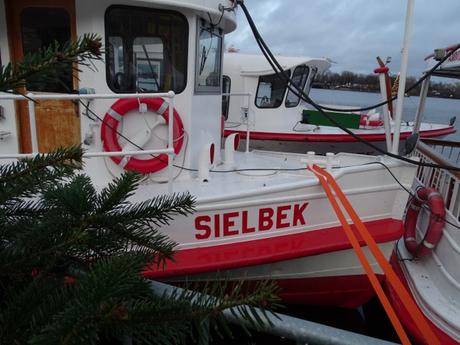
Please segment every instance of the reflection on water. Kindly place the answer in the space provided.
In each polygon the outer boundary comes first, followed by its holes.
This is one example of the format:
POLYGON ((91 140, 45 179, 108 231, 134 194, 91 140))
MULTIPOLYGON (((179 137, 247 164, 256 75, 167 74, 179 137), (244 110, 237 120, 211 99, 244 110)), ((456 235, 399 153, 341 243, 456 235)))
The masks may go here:
MULTIPOLYGON (((448 124, 453 115, 457 117, 455 125, 457 132, 442 138, 447 140, 460 141, 460 99, 435 98, 429 97, 426 102, 424 120, 422 121, 435 123, 448 124)), ((311 98, 318 103, 351 106, 358 107, 369 106, 381 102, 381 94, 352 91, 317 89, 312 89, 310 93, 311 98)), ((404 105, 403 120, 410 121, 414 119, 419 100, 418 95, 404 98, 404 105)))

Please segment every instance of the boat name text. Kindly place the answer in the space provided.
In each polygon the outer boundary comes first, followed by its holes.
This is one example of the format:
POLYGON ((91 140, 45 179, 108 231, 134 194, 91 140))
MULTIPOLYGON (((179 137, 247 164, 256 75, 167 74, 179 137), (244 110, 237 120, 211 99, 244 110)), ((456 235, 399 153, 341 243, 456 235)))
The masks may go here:
POLYGON ((251 218, 248 210, 234 211, 220 214, 208 215, 200 215, 195 218, 195 227, 196 231, 195 238, 198 240, 205 240, 213 238, 217 238, 242 235, 291 227, 302 226, 306 224, 304 216, 304 212, 309 203, 302 203, 304 204, 284 205, 273 208, 270 207, 257 209, 255 213, 251 218))

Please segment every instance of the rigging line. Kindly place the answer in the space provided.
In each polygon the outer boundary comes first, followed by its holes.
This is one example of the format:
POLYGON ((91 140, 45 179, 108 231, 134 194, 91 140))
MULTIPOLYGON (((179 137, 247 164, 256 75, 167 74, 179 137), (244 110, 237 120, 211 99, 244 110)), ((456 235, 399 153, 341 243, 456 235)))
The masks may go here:
POLYGON ((240 0, 238 2, 241 6, 250 26, 256 40, 263 54, 273 69, 275 73, 282 81, 286 82, 288 89, 318 110, 321 114, 338 127, 357 140, 363 143, 384 155, 412 164, 419 166, 424 166, 454 171, 460 171, 460 167, 449 166, 427 163, 418 162, 397 154, 394 154, 386 151, 357 135, 347 128, 341 125, 332 117, 328 114, 316 103, 307 95, 303 91, 298 89, 295 84, 293 84, 290 78, 273 55, 261 36, 260 35, 248 11, 243 2, 240 0), (291 87, 294 86, 295 90, 291 87))
POLYGON ((212 27, 217 27, 221 22, 223 18, 225 10, 225 8, 222 8, 220 17, 217 23, 214 24, 212 21, 212 19, 210 14, 208 11, 207 13, 209 20, 210 23, 212 27))

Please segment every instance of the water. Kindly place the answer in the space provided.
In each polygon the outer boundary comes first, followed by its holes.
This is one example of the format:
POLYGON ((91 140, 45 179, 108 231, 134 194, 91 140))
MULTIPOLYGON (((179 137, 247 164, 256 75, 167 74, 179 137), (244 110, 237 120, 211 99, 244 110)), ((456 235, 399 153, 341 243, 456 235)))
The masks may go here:
MULTIPOLYGON (((381 102, 381 95, 376 93, 372 93, 353 91, 334 90, 322 89, 311 89, 310 96, 315 102, 320 103, 334 105, 341 105, 357 107, 361 107, 373 105, 381 102)), ((455 125, 457 132, 444 137, 441 139, 456 141, 460 141, 460 99, 452 99, 428 97, 425 107, 425 111, 423 121, 428 122, 444 124, 448 124, 450 119, 454 116, 458 117, 455 125)), ((403 118, 406 122, 414 119, 420 97, 412 96, 404 99, 403 118)))

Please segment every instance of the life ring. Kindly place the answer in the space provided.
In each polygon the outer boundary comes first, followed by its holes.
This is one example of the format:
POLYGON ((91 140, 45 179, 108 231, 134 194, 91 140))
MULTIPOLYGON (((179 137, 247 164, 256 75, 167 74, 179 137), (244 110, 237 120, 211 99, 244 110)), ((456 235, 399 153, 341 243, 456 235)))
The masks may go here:
MULTIPOLYGON (((133 110, 139 110, 139 103, 143 103, 147 105, 147 109, 162 116, 168 125, 169 119, 169 104, 161 98, 135 99, 118 99, 105 114, 101 128, 101 138, 103 142, 103 150, 109 152, 119 152, 123 150, 118 141, 118 127, 124 115, 133 110)), ((113 162, 126 170, 135 171, 144 174, 153 173, 159 171, 168 165, 168 154, 161 154, 150 159, 140 159, 133 157, 116 157, 114 156, 110 157, 113 162)), ((173 127, 173 146, 175 154, 179 153, 183 144, 184 130, 182 121, 175 108, 173 111, 174 120, 173 127)))
POLYGON ((383 120, 377 119, 373 119, 369 116, 365 114, 361 114, 360 121, 360 126, 379 127, 383 126, 384 124, 383 120))
POLYGON ((405 245, 408 251, 415 257, 422 257, 428 254, 436 247, 442 236, 446 215, 444 201, 439 192, 433 188, 422 187, 417 190, 414 197, 409 201, 404 224, 405 229, 404 236, 405 245), (423 239, 419 243, 416 238, 416 226, 419 214, 421 209, 424 205, 428 206, 430 213, 429 223, 423 239))

